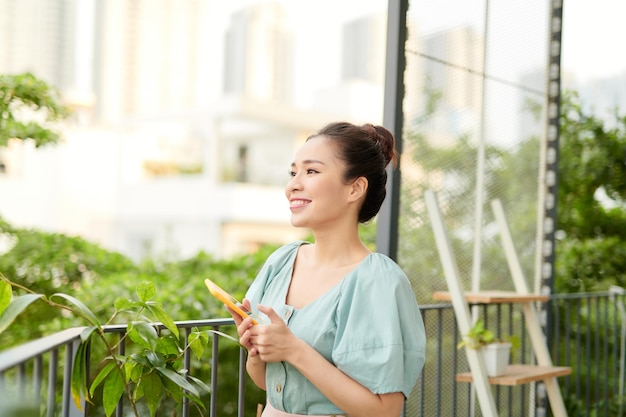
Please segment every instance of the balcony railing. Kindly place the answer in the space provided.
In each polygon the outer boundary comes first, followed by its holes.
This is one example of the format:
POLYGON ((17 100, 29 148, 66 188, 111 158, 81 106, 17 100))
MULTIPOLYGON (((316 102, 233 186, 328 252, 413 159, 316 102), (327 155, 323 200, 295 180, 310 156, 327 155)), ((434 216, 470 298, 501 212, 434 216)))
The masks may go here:
MULTIPOLYGON (((548 338, 554 365, 572 367, 572 375, 558 379, 569 417, 586 416, 625 417, 624 400, 626 396, 624 389, 625 319, 624 315, 625 295, 607 292, 595 293, 553 295, 549 304, 552 315, 548 338)), ((80 328, 72 328, 0 353, 0 407, 10 399, 16 399, 18 403, 33 405, 39 410, 38 415, 71 417, 88 415, 88 406, 82 412, 75 408, 70 397, 70 381, 73 353, 80 340, 80 328)), ((422 376, 405 407, 405 417, 440 416, 481 416, 480 407, 475 403, 470 384, 455 382, 455 375, 468 369, 464 352, 455 348, 460 340, 452 308, 449 304, 422 305, 422 313, 427 331, 427 359, 422 376)), ((494 387, 494 396, 500 416, 528 416, 545 406, 540 383, 512 387, 494 387)), ((478 306, 488 326, 501 334, 518 333, 521 337, 521 347, 512 360, 516 363, 532 363, 529 343, 523 332, 523 316, 515 305, 478 306)), ((218 400, 228 397, 237 404, 237 416, 244 416, 245 384, 245 352, 239 351, 238 392, 220 392, 217 372, 220 361, 219 336, 215 335, 212 342, 210 376, 211 396, 207 407, 209 417, 218 416, 218 400)), ((188 336, 193 328, 208 328, 219 330, 225 326, 233 326, 230 318, 177 322, 178 327, 188 336)), ((107 326, 105 331, 122 338, 126 329, 123 325, 107 326)), ((186 352, 183 362, 185 369, 194 374, 190 353, 186 352)), ((190 416, 190 405, 184 402, 181 415, 190 416)), ((121 402, 117 410, 117 417, 125 416, 121 402)), ((124 353, 125 346, 122 342, 119 353, 124 353)))

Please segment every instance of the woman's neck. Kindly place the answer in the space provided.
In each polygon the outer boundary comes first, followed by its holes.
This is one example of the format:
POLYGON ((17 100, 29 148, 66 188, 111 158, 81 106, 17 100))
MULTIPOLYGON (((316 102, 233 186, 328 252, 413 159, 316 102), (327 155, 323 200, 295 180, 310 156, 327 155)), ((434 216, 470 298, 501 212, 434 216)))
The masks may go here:
POLYGON ((369 249, 363 244, 358 235, 358 227, 351 231, 345 231, 339 234, 336 230, 325 233, 321 232, 314 232, 314 244, 312 248, 313 261, 319 265, 338 266, 343 266, 358 262, 370 253, 369 249))

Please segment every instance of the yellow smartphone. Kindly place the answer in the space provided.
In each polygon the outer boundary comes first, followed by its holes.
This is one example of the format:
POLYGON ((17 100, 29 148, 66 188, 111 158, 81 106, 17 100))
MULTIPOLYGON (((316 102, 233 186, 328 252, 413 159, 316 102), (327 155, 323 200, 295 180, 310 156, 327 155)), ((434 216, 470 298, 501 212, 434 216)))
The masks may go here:
POLYGON ((247 310, 242 304, 231 295, 216 284, 214 282, 207 278, 204 282, 211 294, 231 309, 237 313, 240 317, 244 318, 251 317, 253 324, 258 324, 265 321, 259 317, 252 312, 247 310))

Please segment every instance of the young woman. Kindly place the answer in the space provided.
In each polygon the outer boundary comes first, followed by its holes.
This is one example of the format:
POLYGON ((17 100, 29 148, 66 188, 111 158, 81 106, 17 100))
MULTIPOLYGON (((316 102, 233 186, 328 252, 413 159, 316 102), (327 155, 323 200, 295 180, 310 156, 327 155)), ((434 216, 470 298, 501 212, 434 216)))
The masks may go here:
POLYGON ((309 228, 314 236, 314 244, 300 241, 285 245, 271 255, 247 292, 244 307, 265 316, 267 324, 253 325, 250 317, 243 320, 231 311, 236 323, 241 344, 248 350, 247 371, 254 382, 267 392, 267 402, 262 417, 302 415, 313 416, 345 415, 352 417, 398 417, 421 372, 425 356, 425 334, 421 315, 408 279, 398 265, 385 255, 370 252, 358 236, 358 224, 369 221, 377 214, 385 197, 386 165, 397 162, 393 135, 383 127, 370 125, 358 126, 341 122, 328 125, 309 138, 297 152, 290 171, 291 178, 285 189, 293 226, 309 228))

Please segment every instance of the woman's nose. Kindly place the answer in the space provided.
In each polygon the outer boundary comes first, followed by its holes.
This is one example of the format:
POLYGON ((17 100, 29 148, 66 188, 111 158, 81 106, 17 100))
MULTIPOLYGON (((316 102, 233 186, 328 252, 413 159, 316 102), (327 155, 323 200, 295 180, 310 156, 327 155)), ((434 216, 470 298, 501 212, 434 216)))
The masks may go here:
POLYGON ((287 191, 289 191, 301 189, 301 183, 299 175, 298 176, 297 174, 292 176, 286 186, 287 191))

